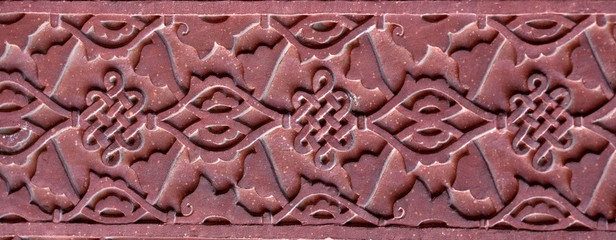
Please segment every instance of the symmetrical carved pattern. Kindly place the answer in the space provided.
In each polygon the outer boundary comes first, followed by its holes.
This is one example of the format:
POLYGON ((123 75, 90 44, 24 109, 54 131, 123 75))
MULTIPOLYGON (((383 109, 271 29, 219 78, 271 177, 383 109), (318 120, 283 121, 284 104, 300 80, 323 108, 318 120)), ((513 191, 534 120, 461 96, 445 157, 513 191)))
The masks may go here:
POLYGON ((356 117, 350 113, 351 107, 351 99, 348 94, 342 91, 338 91, 332 92, 334 84, 331 78, 331 73, 325 70, 319 70, 312 83, 314 91, 313 94, 301 91, 295 93, 292 100, 295 108, 293 115, 291 117, 293 128, 298 134, 295 138, 294 145, 296 151, 302 154, 306 154, 315 151, 316 164, 328 164, 330 159, 332 160, 336 157, 328 155, 335 153, 333 150, 346 151, 350 149, 353 144, 354 139, 351 131, 356 123, 356 117))
POLYGON ((512 113, 509 119, 509 125, 511 130, 518 129, 513 141, 513 147, 517 154, 522 155, 528 154, 531 150, 535 151, 533 158, 533 163, 536 168, 549 168, 552 158, 550 150, 554 147, 558 149, 566 149, 572 145, 572 139, 569 131, 573 126, 573 118, 565 111, 569 106, 571 99, 569 92, 563 88, 557 88, 548 94, 546 93, 548 81, 544 76, 531 76, 528 83, 529 88, 533 91, 527 95, 519 94, 514 95, 511 100, 512 109, 512 113))
POLYGON ((490 15, 472 14, 426 15, 401 14, 369 15, 314 14, 310 15, 141 15, 0 13, 0 152, 0 222, 223 224, 406 226, 447 226, 465 228, 514 228, 534 230, 585 229, 616 230, 616 35, 616 15, 568 14, 490 15))

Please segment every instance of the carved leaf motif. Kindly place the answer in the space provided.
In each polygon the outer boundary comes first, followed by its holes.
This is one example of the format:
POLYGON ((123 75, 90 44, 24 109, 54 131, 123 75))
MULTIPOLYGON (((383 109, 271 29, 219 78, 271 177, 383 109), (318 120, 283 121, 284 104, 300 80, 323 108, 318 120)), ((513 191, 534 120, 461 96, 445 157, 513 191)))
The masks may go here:
MULTIPOLYGON (((390 87, 393 93, 397 93, 402 86, 406 78, 407 70, 414 62, 414 57, 405 49, 397 45, 393 41, 393 35, 398 34, 400 30, 394 25, 390 25, 384 30, 374 30, 369 34, 376 55, 379 63, 389 63, 387 64, 381 64, 380 67, 386 85, 390 87)), ((383 89, 381 91, 387 96, 391 96, 394 94, 387 94, 387 90, 383 89)))
POLYGON ((478 22, 474 22, 466 26, 457 32, 448 34, 450 39, 450 43, 445 52, 449 55, 451 55, 455 52, 461 50, 472 50, 476 46, 481 43, 490 43, 498 36, 498 32, 488 26, 485 26, 481 29, 478 22))
POLYGON ((454 59, 450 57, 439 48, 429 46, 425 56, 409 69, 412 76, 417 79, 424 77, 433 78, 437 78, 441 77, 447 80, 447 81, 452 88, 462 93, 464 93, 469 86, 464 86, 460 83, 458 65, 454 59))
POLYGON ((0 73, 1 80, 0 85, 0 99, 3 103, 0 106, 0 154, 13 155, 22 152, 33 144, 46 131, 32 122, 26 120, 23 116, 31 114, 36 111, 37 103, 40 104, 26 87, 21 85, 25 82, 16 74, 7 75, 0 73))
POLYGON ((362 36, 357 41, 357 43, 352 46, 351 53, 351 62, 350 67, 346 75, 347 78, 361 82, 362 86, 370 90, 379 90, 381 94, 385 96, 385 98, 391 98, 396 90, 400 88, 399 83, 393 83, 384 81, 384 74, 381 69, 382 62, 377 56, 372 47, 369 36, 362 36))
POLYGON ((0 57, 0 70, 10 73, 18 71, 23 75, 25 79, 38 88, 42 88, 42 86, 38 80, 37 75, 37 69, 36 64, 32 58, 29 54, 24 52, 17 46, 6 42, 3 53, 0 57))
POLYGON ((53 194, 49 188, 41 188, 34 185, 30 185, 29 188, 32 200, 33 203, 39 206, 46 212, 51 212, 57 208, 62 209, 66 209, 74 205, 68 198, 68 197, 63 194, 59 195, 53 194))
POLYGON ((254 53, 256 49, 260 46, 265 46, 269 48, 273 48, 277 44, 284 38, 271 28, 264 28, 259 24, 255 23, 244 30, 239 34, 234 35, 234 42, 232 52, 237 56, 241 54, 250 53, 254 53))
POLYGON ((165 42, 166 47, 173 46, 168 49, 174 73, 174 78, 182 91, 185 95, 191 84, 191 77, 194 75, 204 78, 210 75, 216 75, 221 77, 226 76, 230 76, 239 87, 244 89, 248 89, 244 79, 242 63, 236 57, 233 53, 224 47, 215 43, 209 53, 200 59, 195 48, 189 45, 182 43, 178 38, 175 32, 179 26, 175 26, 172 28, 167 28, 159 30, 165 42))
POLYGON ((283 208, 278 201, 272 196, 265 197, 261 196, 256 192, 254 188, 249 189, 239 188, 239 187, 235 189, 238 199, 237 204, 245 208, 252 213, 262 213, 266 210, 273 213, 277 212, 283 208))
POLYGON ((450 189, 448 193, 455 208, 463 214, 470 217, 487 217, 493 215, 497 210, 495 207, 495 205, 490 198, 478 199, 473 196, 469 190, 461 191, 453 189, 450 189))
POLYGON ((453 13, 425 14, 396 14, 380 8, 377 14, 334 14, 335 8, 322 13, 295 15, 243 14, 164 14, 142 15, 120 13, 65 14, 61 13, 0 13, 0 38, 4 43, 0 60, 0 223, 31 222, 118 224, 152 223, 179 224, 262 224, 347 225, 388 229, 393 226, 479 228, 505 227, 528 230, 597 229, 614 231, 616 212, 614 161, 616 148, 614 51, 616 18, 607 7, 602 14, 564 14, 547 12, 505 15, 453 13))
POLYGON ((63 44, 68 41, 71 35, 67 30, 61 27, 52 27, 49 22, 46 22, 39 27, 36 32, 28 36, 28 44, 23 51, 31 55, 37 53, 46 54, 49 48, 57 44, 59 45, 63 44))
POLYGON ((190 164, 189 160, 188 151, 180 144, 176 143, 169 151, 168 155, 174 158, 174 159, 167 177, 156 198, 153 203, 161 209, 172 209, 176 212, 182 212, 182 199, 196 188, 199 182, 199 172, 190 164))

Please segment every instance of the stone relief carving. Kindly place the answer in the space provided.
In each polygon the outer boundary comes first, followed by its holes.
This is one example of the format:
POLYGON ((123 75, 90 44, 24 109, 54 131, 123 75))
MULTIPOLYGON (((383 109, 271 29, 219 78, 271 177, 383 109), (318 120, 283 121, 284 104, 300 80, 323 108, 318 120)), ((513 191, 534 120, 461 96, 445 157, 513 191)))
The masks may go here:
POLYGON ((444 226, 470 228, 513 228, 535 230, 581 229, 614 229, 616 202, 616 99, 616 39, 614 33, 615 15, 530 14, 526 15, 349 15, 327 14, 301 15, 137 15, 1 13, 0 40, 3 44, 0 62, 0 222, 174 223, 191 224, 282 224, 374 226, 444 226))

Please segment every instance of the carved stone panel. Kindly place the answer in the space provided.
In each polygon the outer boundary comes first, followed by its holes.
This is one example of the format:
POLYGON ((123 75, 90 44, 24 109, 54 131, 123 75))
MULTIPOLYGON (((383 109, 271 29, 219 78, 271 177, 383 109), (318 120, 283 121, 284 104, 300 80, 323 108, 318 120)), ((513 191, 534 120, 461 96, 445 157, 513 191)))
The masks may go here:
POLYGON ((135 6, 132 13, 11 11, 0 8, 0 196, 0 233, 11 235, 15 226, 31 223, 53 226, 98 226, 120 224, 137 228, 162 225, 202 226, 211 225, 316 228, 312 226, 386 229, 393 228, 441 227, 479 229, 565 230, 616 230, 616 16, 608 13, 545 12, 510 14, 470 13, 325 13, 285 14, 279 13, 143 14, 135 6))

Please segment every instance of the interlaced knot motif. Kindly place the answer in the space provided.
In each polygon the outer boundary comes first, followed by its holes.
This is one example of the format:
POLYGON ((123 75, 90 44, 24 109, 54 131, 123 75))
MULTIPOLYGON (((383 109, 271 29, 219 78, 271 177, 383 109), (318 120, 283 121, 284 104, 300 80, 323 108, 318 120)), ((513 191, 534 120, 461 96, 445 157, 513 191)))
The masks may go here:
POLYGON ((528 95, 518 94, 514 95, 510 100, 512 113, 509 118, 509 123, 510 129, 516 129, 512 145, 517 154, 524 155, 534 151, 533 162, 534 167, 540 170, 547 170, 552 162, 552 158, 550 150, 554 148, 565 149, 572 145, 572 138, 569 131, 573 126, 573 118, 566 110, 571 102, 570 93, 564 88, 560 87, 555 89, 548 93, 547 90, 549 84, 545 75, 539 74, 535 74, 529 78, 528 83, 529 88, 532 92, 528 95))
POLYGON ((305 154, 316 150, 315 161, 317 165, 322 165, 329 167, 334 165, 334 158, 332 149, 341 150, 348 150, 353 144, 354 139, 351 131, 356 125, 356 117, 350 113, 351 107, 351 98, 345 91, 332 91, 334 86, 334 82, 332 74, 326 70, 320 70, 315 73, 312 85, 314 94, 302 91, 296 92, 293 97, 293 104, 296 110, 291 117, 291 126, 298 134, 295 139, 294 144, 295 149, 300 153, 305 154))
POLYGON ((105 75, 104 82, 106 88, 106 92, 95 90, 91 91, 87 94, 86 103, 88 107, 80 116, 80 125, 85 127, 84 134, 82 140, 84 146, 87 150, 94 151, 104 148, 103 155, 103 162, 108 165, 116 165, 120 161, 122 148, 127 150, 134 151, 142 147, 142 137, 138 130, 145 124, 145 115, 141 112, 144 105, 144 96, 138 91, 124 91, 124 80, 120 74, 114 71, 110 71, 105 75))

